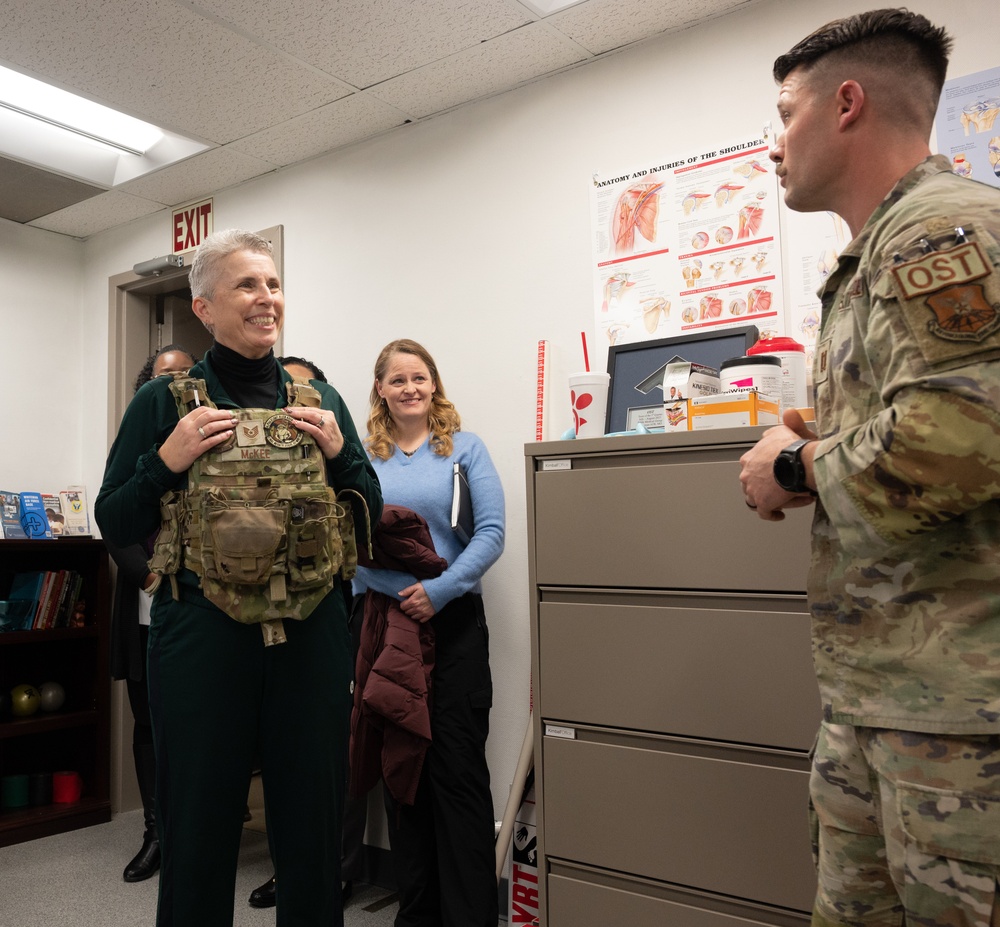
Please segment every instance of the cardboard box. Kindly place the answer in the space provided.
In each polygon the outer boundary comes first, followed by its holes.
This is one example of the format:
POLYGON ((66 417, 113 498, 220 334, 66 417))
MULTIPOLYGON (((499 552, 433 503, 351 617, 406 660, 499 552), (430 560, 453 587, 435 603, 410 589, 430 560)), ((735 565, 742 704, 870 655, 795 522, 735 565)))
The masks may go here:
POLYGON ((721 383, 719 372, 711 367, 687 361, 676 355, 665 364, 662 388, 664 415, 664 431, 670 432, 691 430, 690 400, 694 397, 712 396, 720 393, 721 383))
POLYGON ((698 430, 749 425, 776 424, 780 422, 780 400, 754 391, 736 393, 732 392, 723 393, 713 396, 696 397, 689 402, 689 414, 690 430, 698 430))
POLYGON ((711 367, 687 361, 676 354, 666 363, 662 387, 664 405, 692 397, 718 394, 721 390, 721 383, 719 371, 711 367))
POLYGON ((690 414, 689 407, 690 399, 681 399, 664 403, 664 429, 666 433, 681 431, 690 431, 690 414))

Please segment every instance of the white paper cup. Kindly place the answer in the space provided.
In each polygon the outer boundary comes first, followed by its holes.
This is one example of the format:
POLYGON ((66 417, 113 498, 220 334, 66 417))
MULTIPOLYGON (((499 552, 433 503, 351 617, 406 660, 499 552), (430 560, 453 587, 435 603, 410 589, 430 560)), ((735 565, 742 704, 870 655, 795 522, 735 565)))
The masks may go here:
POLYGON ((587 372, 570 375, 569 381, 571 406, 574 424, 575 437, 579 438, 604 436, 609 384, 610 377, 608 373, 587 372))

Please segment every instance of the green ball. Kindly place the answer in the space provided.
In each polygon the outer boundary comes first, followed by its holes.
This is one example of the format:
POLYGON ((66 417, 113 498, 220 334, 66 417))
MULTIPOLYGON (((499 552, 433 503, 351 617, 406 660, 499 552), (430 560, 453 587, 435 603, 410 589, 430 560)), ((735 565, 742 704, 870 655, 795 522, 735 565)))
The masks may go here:
POLYGON ((11 711, 15 716, 24 717, 32 715, 39 709, 41 702, 39 694, 35 687, 27 684, 23 684, 12 688, 11 693, 11 711))

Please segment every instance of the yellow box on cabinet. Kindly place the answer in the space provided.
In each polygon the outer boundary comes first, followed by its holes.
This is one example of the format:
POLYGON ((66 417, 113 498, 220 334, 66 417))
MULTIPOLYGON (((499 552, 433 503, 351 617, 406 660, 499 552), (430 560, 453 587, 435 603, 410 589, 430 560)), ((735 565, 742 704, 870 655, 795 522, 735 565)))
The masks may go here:
POLYGON ((690 430, 696 430, 747 425, 776 424, 780 422, 780 406, 779 401, 757 391, 723 393, 711 396, 695 397, 688 404, 690 430))

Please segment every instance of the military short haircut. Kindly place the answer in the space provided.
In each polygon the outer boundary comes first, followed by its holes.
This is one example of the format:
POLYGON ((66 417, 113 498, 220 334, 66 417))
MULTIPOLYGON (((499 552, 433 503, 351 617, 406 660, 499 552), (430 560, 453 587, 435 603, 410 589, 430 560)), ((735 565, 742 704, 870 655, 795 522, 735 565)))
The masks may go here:
POLYGON ((897 69, 911 71, 916 67, 925 74, 935 89, 935 98, 939 96, 945 80, 950 52, 953 43, 944 28, 935 26, 923 16, 901 8, 887 8, 862 13, 833 21, 821 27, 774 61, 773 77, 779 85, 795 69, 802 67, 808 70, 821 59, 832 55, 846 60, 861 62, 893 63, 897 69))

